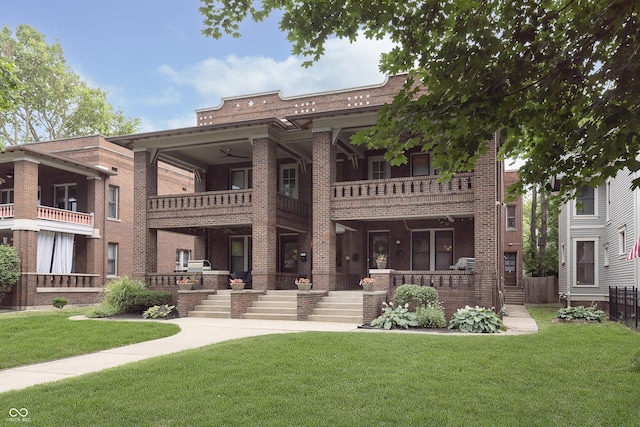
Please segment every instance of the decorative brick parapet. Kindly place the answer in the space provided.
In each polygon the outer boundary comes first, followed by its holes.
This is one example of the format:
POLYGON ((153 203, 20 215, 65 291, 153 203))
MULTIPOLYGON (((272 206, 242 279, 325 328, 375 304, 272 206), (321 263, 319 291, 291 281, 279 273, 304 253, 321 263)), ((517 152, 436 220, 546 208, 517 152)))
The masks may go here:
POLYGON ((204 271, 202 274, 202 289, 214 289, 218 290, 227 289, 229 285, 229 271, 204 271))
POLYGON ((193 311, 196 305, 200 304, 201 301, 205 299, 210 295, 214 295, 218 292, 213 289, 204 289, 202 290, 178 290, 177 293, 178 297, 176 306, 179 314, 183 317, 187 317, 189 312, 189 311, 193 311))
POLYGON ((231 291, 231 318, 237 319, 241 318, 241 315, 246 312, 249 307, 256 301, 258 300, 260 296, 265 294, 266 292, 262 290, 243 290, 239 291, 231 291))
POLYGON ((328 295, 328 291, 302 291, 297 293, 297 320, 302 321, 308 320, 308 316, 312 313, 317 304, 326 296, 328 295))

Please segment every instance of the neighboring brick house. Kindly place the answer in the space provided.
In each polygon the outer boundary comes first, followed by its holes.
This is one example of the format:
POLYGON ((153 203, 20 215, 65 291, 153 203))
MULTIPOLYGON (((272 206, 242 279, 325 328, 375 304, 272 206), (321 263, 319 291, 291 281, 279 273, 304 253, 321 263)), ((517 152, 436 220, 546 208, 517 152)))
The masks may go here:
MULTIPOLYGON (((133 274, 133 238, 134 209, 133 204, 133 154, 130 150, 107 141, 102 135, 84 137, 7 147, 0 157, 0 242, 13 245, 20 255, 22 276, 12 291, 2 298, 0 305, 20 309, 51 305, 53 296, 64 296, 73 304, 84 304, 96 302, 107 279, 133 274)), ((176 249, 193 250, 193 238, 183 235, 169 234, 162 232, 159 239, 158 262, 166 272, 176 269, 176 249)), ((159 167, 160 187, 163 192, 174 193, 193 189, 193 177, 183 170, 167 165, 159 167)))
POLYGON ((453 310, 466 304, 497 307, 503 269, 503 163, 497 160, 498 137, 490 141, 487 152, 478 158, 474 172, 456 174, 450 182, 440 183, 429 154, 414 150, 408 153, 409 164, 391 168, 380 151, 350 144, 350 135, 375 123, 381 105, 390 103, 404 82, 404 76, 396 76, 379 85, 285 98, 278 91, 224 99, 220 107, 197 110, 197 126, 193 127, 107 138, 134 151, 135 165, 134 274, 171 284, 172 277, 158 278, 156 243, 160 229, 196 236, 194 258, 210 260, 214 274, 224 277, 213 286, 227 287, 226 274, 251 276, 253 290, 295 289, 294 279, 301 276, 312 278, 314 290, 356 290, 363 276, 375 276, 377 289, 391 292, 403 282, 436 286, 447 307, 453 310), (196 176, 195 192, 159 195, 157 182, 159 161, 186 168, 196 176), (475 271, 449 269, 461 257, 475 257, 475 271), (378 270, 374 258, 382 252, 388 259, 385 267, 378 270))
MULTIPOLYGON (((504 212, 502 225, 503 233, 502 247, 504 256, 504 271, 503 275, 506 299, 508 303, 524 304, 523 277, 523 245, 522 196, 517 196, 513 200, 506 202, 503 206, 504 212)), ((502 200, 505 200, 509 186, 519 181, 518 170, 506 170, 504 177, 504 195, 502 200)))
POLYGON ((559 260, 559 292, 564 303, 569 306, 589 306, 595 302, 602 310, 609 310, 609 287, 621 287, 638 288, 640 273, 640 260, 636 259, 627 260, 627 256, 640 235, 640 190, 631 190, 632 181, 638 174, 630 174, 628 170, 622 170, 617 175, 596 188, 582 187, 577 198, 561 206, 558 228, 559 260))

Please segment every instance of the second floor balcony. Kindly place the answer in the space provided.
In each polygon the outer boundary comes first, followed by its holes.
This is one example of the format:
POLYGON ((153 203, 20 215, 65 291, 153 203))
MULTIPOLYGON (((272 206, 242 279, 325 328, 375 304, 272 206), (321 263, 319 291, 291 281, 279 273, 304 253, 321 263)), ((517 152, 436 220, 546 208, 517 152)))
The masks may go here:
MULTIPOLYGON (((39 229, 43 230, 58 231, 84 235, 92 235, 94 227, 94 215, 90 213, 85 213, 55 208, 54 207, 37 205, 37 221, 39 229)), ((24 219, 22 218, 15 218, 14 211, 14 204, 2 204, 0 207, 0 228, 5 229, 12 229, 15 219, 24 219)))

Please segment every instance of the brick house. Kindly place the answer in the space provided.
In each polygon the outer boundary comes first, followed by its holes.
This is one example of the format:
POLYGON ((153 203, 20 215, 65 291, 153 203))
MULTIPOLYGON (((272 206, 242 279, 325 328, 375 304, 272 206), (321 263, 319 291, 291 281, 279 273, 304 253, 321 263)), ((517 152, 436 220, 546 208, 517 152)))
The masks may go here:
POLYGON ((135 160, 134 236, 133 273, 160 287, 176 282, 170 275, 159 274, 157 248, 158 235, 162 230, 195 236, 194 258, 210 260, 212 270, 206 274, 204 288, 218 289, 228 287, 227 275, 250 277, 252 291, 295 289, 295 277, 309 276, 316 291, 358 290, 361 277, 375 276, 377 291, 387 291, 388 298, 402 282, 436 286, 449 312, 465 305, 498 306, 504 268, 503 251, 503 164, 496 158, 500 138, 489 141, 489 150, 478 159, 474 172, 456 174, 450 182, 440 183, 429 154, 418 150, 408 153, 409 164, 393 168, 384 160, 383 152, 350 144, 351 135, 374 124, 381 105, 391 102, 403 83, 404 76, 393 76, 380 85, 291 97, 272 92, 227 98, 217 107, 198 110, 194 127, 106 138, 133 151, 135 160), (190 171, 196 177, 193 193, 159 194, 158 179, 160 161, 190 171), (475 257, 475 270, 454 270, 449 268, 461 257, 475 257), (384 253, 388 265, 377 267, 376 256, 384 253))
MULTIPOLYGON (((109 279, 133 274, 133 224, 134 220, 133 191, 133 154, 130 150, 107 141, 102 135, 91 136, 8 147, 0 155, 0 243, 11 244, 17 249, 21 260, 21 279, 0 301, 1 306, 19 309, 50 306, 53 296, 64 296, 73 304, 89 304, 97 301, 104 285, 109 279)), ((164 233, 159 238, 158 263, 164 271, 175 271, 177 251, 193 251, 193 237, 164 233)), ((161 192, 174 193, 193 188, 193 177, 184 170, 161 164, 159 170, 161 192)))
MULTIPOLYGON (((507 303, 524 304, 523 275, 523 246, 522 197, 519 196, 503 204, 504 213, 503 217, 502 228, 504 230, 502 234, 503 238, 502 245, 504 257, 504 269, 503 277, 505 288, 505 298, 507 303)), ((502 200, 506 199, 506 193, 509 186, 519 181, 518 170, 506 170, 504 174, 504 194, 502 200)))

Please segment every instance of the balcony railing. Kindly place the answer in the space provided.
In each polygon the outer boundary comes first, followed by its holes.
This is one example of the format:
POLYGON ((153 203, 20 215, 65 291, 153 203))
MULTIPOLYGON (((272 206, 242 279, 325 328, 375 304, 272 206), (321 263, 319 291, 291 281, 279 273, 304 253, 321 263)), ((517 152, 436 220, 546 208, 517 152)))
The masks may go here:
POLYGON ((197 209, 207 209, 219 207, 250 207, 252 202, 252 190, 231 190, 227 191, 221 191, 197 193, 157 196, 148 197, 148 212, 174 210, 197 209))
POLYGON ((390 197, 420 195, 436 195, 469 193, 473 192, 473 173, 463 173, 461 174, 456 174, 452 180, 444 183, 438 182, 438 176, 431 176, 385 179, 386 180, 373 180, 340 182, 332 185, 332 196, 334 200, 339 200, 372 197, 390 197))
MULTIPOLYGON (((91 213, 86 213, 76 212, 45 206, 37 205, 37 219, 47 220, 66 223, 93 227, 94 223, 94 215, 91 213)), ((14 218, 14 204, 4 204, 0 206, 0 218, 14 218)))

